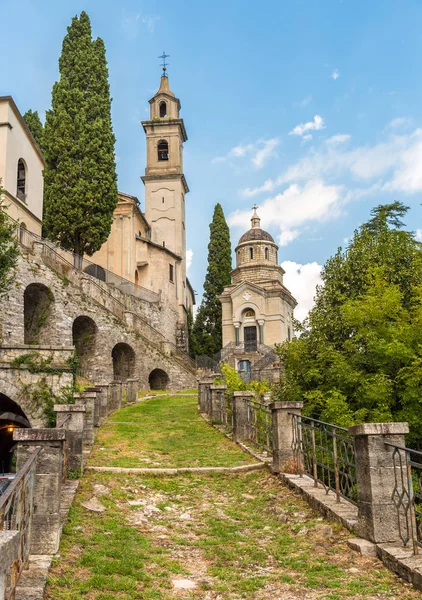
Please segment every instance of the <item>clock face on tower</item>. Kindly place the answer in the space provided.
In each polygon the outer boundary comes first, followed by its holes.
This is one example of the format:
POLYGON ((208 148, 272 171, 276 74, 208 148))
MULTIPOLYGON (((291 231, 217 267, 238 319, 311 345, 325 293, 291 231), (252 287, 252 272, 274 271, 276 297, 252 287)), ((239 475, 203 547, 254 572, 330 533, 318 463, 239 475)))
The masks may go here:
POLYGON ((247 301, 249 301, 252 296, 249 291, 246 291, 243 295, 242 297, 247 301))

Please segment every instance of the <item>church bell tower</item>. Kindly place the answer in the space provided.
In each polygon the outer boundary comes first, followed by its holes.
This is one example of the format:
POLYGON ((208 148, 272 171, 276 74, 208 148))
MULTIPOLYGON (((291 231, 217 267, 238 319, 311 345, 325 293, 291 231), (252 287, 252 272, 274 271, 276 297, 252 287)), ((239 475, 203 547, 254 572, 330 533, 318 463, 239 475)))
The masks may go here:
POLYGON ((183 120, 179 116, 181 106, 180 101, 171 91, 164 58, 163 72, 158 92, 149 100, 150 108, 150 119, 142 123, 146 135, 147 155, 145 174, 142 178, 145 188, 145 216, 151 227, 151 241, 176 254, 174 281, 180 324, 186 321, 185 303, 186 293, 186 242, 185 219, 185 196, 189 190, 183 171, 183 143, 188 140, 183 120))

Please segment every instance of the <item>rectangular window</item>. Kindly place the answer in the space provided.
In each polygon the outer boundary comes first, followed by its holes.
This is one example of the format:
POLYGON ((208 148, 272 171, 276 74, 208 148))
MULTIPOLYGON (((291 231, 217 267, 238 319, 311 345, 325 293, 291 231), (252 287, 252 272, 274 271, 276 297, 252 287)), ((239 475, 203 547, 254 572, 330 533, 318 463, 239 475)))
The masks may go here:
POLYGON ((171 263, 169 266, 169 280, 172 282, 174 282, 174 267, 171 263))
POLYGON ((288 325, 287 332, 287 333, 288 341, 292 340, 291 339, 291 329, 288 325))

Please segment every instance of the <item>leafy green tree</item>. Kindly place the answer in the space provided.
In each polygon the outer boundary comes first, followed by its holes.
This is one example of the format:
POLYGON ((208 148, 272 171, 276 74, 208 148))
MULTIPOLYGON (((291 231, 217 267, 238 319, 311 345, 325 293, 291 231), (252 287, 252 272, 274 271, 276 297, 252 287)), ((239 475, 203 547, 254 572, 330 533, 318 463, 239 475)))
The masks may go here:
POLYGON ((111 227, 113 212, 117 204, 117 191, 114 149, 115 138, 113 134, 110 111, 111 105, 104 42, 100 39, 92 41, 90 19, 83 11, 79 17, 74 17, 63 41, 62 52, 59 62, 60 80, 54 84, 52 95, 52 109, 47 111, 43 145, 46 162, 45 174, 44 221, 48 237, 59 241, 61 245, 81 256, 85 253, 91 255, 101 247, 108 237, 111 227))
POLYGON ((3 190, 0 184, 0 298, 4 297, 9 289, 12 282, 19 252, 15 234, 15 227, 8 217, 5 204, 2 196, 3 190))
POLYGON ((210 225, 210 239, 208 247, 208 264, 204 287, 204 294, 202 302, 198 310, 192 332, 192 342, 194 354, 211 356, 222 348, 222 309, 219 296, 227 285, 231 284, 231 246, 229 229, 221 206, 218 202, 215 207, 212 221, 210 225))
POLYGON ((41 150, 43 151, 43 144, 44 128, 37 111, 33 111, 30 109, 22 116, 31 133, 41 150))
POLYGON ((324 285, 317 290, 315 305, 303 325, 297 324, 302 336, 279 347, 278 352, 284 364, 284 372, 278 392, 281 398, 289 400, 304 400, 306 413, 342 425, 363 422, 403 420, 409 421, 413 443, 422 442, 422 423, 420 419, 420 399, 422 395, 422 345, 422 255, 420 246, 411 232, 403 231, 401 219, 407 210, 400 202, 378 207, 372 211, 371 219, 357 230, 347 250, 339 249, 335 256, 327 261, 322 274, 324 285))

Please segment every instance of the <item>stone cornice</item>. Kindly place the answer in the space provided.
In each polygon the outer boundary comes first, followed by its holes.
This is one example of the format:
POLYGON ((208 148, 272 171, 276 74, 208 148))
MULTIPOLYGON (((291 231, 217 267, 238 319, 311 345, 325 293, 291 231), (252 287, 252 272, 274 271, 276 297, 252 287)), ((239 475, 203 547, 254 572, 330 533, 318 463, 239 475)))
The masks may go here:
POLYGON ((168 180, 181 179, 184 189, 185 193, 188 193, 190 191, 184 174, 180 174, 176 174, 156 175, 150 175, 140 176, 143 183, 149 182, 157 180, 168 180))
POLYGON ((183 259, 181 256, 175 253, 164 246, 161 245, 148 239, 138 235, 136 235, 136 239, 154 247, 168 254, 174 258, 180 263, 183 259))
POLYGON ((159 119, 161 118, 157 118, 153 120, 143 121, 141 123, 144 129, 144 132, 147 133, 147 128, 149 127, 154 128, 155 126, 160 127, 168 125, 179 125, 182 135, 182 139, 184 143, 188 140, 187 133, 185 128, 183 119, 165 118, 159 119))

